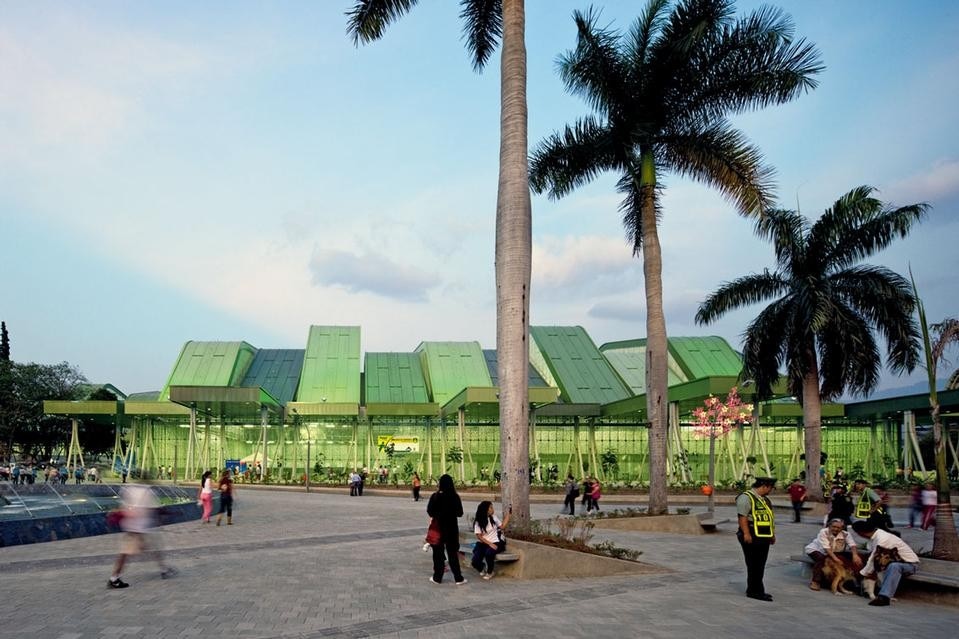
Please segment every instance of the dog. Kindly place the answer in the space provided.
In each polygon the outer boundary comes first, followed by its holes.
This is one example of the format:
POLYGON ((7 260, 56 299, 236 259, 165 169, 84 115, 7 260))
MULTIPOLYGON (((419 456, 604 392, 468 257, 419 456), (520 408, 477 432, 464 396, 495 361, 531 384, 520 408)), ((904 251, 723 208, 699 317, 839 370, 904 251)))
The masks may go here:
POLYGON ((870 600, 876 599, 876 589, 881 583, 881 575, 891 562, 901 561, 901 557, 896 549, 888 549, 877 546, 876 550, 872 557, 871 564, 867 564, 866 568, 867 572, 863 575, 863 591, 870 600))
POLYGON ((853 592, 846 589, 845 584, 850 581, 855 581, 856 577, 851 559, 839 554, 839 562, 829 557, 826 558, 822 572, 825 581, 829 583, 831 592, 835 595, 844 594, 854 594, 853 592))

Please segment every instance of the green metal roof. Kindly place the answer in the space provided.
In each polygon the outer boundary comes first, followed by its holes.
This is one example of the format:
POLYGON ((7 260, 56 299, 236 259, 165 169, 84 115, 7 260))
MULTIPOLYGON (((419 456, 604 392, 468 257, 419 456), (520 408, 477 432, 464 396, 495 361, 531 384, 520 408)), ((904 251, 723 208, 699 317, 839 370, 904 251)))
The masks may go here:
POLYGON ((724 338, 716 336, 704 337, 675 337, 668 340, 670 352, 683 368, 689 380, 715 376, 738 376, 742 370, 742 360, 740 354, 731 348, 724 338))
MULTIPOLYGON (((603 344, 599 349, 630 389, 634 395, 640 395, 645 393, 645 375, 646 339, 641 339, 603 344)), ((670 349, 668 356, 668 385, 673 386, 690 381, 670 349)))
MULTIPOLYGON (((498 386, 498 357, 496 349, 484 349, 483 353, 493 386, 498 386)), ((537 387, 547 387, 548 385, 534 366, 529 364, 528 387, 532 388, 537 387)))
POLYGON ((260 387, 238 387, 186 386, 174 385, 170 387, 171 401, 186 407, 194 406, 199 413, 215 417, 236 418, 254 421, 260 417, 262 407, 266 407, 268 411, 276 413, 282 408, 270 394, 260 387))
POLYGON ((376 352, 366 353, 364 362, 365 404, 426 404, 430 403, 427 387, 419 355, 415 353, 376 352))
POLYGON ((560 388, 562 400, 572 403, 604 404, 630 397, 631 393, 582 327, 539 326, 530 328, 531 342, 539 352, 537 357, 531 356, 531 360, 541 362, 548 369, 548 375, 543 375, 547 382, 560 388))
MULTIPOLYGON (((670 387, 709 377, 737 377, 742 369, 741 357, 722 337, 708 336, 706 337, 668 337, 668 383, 670 387)), ((646 339, 634 339, 603 344, 600 349, 635 395, 645 394, 645 371, 646 339)))
MULTIPOLYGON (((856 402, 852 402, 845 405, 845 415, 852 417, 864 417, 871 418, 890 417, 901 418, 900 413, 907 410, 922 415, 930 413, 929 392, 917 394, 856 402)), ((938 390, 937 395, 941 412, 945 413, 959 410, 959 389, 952 390, 938 390)))
POLYGON ((241 384, 244 387, 259 387, 264 390, 280 404, 284 405, 295 397, 296 391, 303 365, 305 351, 301 349, 259 349, 241 384))
POLYGON ((160 400, 168 400, 170 396, 170 386, 235 386, 242 380, 257 350, 246 342, 223 342, 189 341, 184 346, 173 370, 160 396, 160 400))
MULTIPOLYGON (((496 418, 499 414, 499 389, 495 387, 481 387, 472 386, 463 389, 440 408, 440 416, 444 417, 455 415, 460 408, 464 408, 466 414, 472 417, 489 418, 496 418)), ((556 401, 559 390, 554 387, 537 386, 528 388, 528 398, 530 403, 538 409, 551 406, 556 401)))
POLYGON ((122 402, 98 400, 82 400, 78 401, 62 400, 43 400, 43 407, 44 413, 49 415, 88 416, 123 414, 122 402))
POLYGON ((418 353, 432 400, 442 406, 467 387, 489 387, 493 386, 484 355, 478 342, 423 342, 415 349, 418 353))
POLYGON ((360 326, 317 326, 310 327, 305 355, 296 396, 297 403, 317 403, 360 404, 360 326))

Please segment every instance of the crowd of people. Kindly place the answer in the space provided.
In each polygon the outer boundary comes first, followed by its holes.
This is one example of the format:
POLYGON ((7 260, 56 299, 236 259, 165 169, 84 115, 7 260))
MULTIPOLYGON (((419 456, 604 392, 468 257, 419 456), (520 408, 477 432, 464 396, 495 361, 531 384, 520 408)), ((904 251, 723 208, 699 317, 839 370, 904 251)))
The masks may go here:
POLYGON ((71 480, 78 486, 86 481, 93 483, 103 483, 98 467, 94 465, 87 467, 82 466, 70 467, 64 464, 49 463, 45 464, 28 464, 13 463, 0 465, 0 481, 8 481, 16 485, 27 485, 37 483, 42 478, 44 483, 64 485, 71 480))
MULTIPOLYGON (((853 480, 853 498, 849 494, 841 467, 837 471, 827 498, 830 511, 825 517, 824 526, 804 548, 804 552, 813 562, 812 577, 808 588, 819 591, 827 577, 832 580, 831 588, 834 592, 846 582, 855 580, 869 599, 870 606, 889 606, 901 579, 918 571, 920 560, 916 552, 901 539, 889 514, 889 496, 882 485, 873 485, 859 477, 853 480), (857 543, 857 537, 863 540, 863 549, 857 543), (878 595, 874 589, 880 583, 878 595)), ((743 552, 747 574, 746 597, 771 602, 773 597, 765 591, 763 580, 766 561, 771 546, 775 544, 775 519, 769 495, 777 482, 774 478, 758 477, 749 490, 743 491, 737 498, 738 531, 737 536, 743 552)), ((930 517, 934 516, 935 491, 930 483, 914 491, 909 526, 913 526, 921 513, 923 529, 931 525, 930 517), (926 500, 931 503, 931 510, 922 500, 927 490, 926 500)), ((807 495, 800 478, 795 478, 787 489, 794 512, 794 522, 801 522, 800 512, 807 495)))

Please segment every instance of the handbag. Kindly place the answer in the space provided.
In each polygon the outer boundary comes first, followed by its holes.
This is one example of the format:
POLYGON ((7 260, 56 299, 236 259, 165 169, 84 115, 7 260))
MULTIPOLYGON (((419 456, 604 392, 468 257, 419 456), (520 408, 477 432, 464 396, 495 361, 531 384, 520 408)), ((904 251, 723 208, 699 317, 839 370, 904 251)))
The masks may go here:
POLYGON ((578 498, 580 496, 580 492, 579 488, 573 488, 573 489, 570 494, 570 496, 574 499, 578 498))
POLYGON ((440 543, 441 539, 441 531, 438 523, 435 519, 430 521, 425 538, 425 542, 430 545, 436 545, 440 543))

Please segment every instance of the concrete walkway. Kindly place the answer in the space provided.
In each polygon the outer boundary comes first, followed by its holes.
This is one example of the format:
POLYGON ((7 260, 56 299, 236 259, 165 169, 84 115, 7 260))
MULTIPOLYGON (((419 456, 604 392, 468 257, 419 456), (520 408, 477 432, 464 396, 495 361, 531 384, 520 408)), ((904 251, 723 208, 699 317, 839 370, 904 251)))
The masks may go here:
MULTIPOLYGON (((106 587, 119 537, 111 535, 0 549, 0 577, 3 581, 0 638, 42 637, 46 639, 210 637, 300 639, 327 637, 663 637, 707 637, 713 639, 774 636, 778 639, 815 636, 873 637, 879 629, 890 637, 943 637, 955 632, 957 609, 902 598, 889 608, 868 607, 865 599, 810 591, 799 567, 788 560, 819 530, 818 522, 787 523, 792 513, 777 513, 779 542, 772 548, 765 581, 776 602, 760 602, 744 598, 745 571, 733 524, 723 524, 715 535, 688 536, 597 530, 594 543, 607 539, 644 552, 642 560, 671 568, 673 573, 602 578, 519 581, 501 577, 484 582, 467 566, 467 586, 430 585, 431 558, 421 550, 426 524, 425 504, 408 498, 246 489, 239 487, 233 527, 189 523, 170 526, 155 534, 179 575, 162 581, 155 563, 141 558, 128 565, 123 577, 132 587, 113 591, 106 587)), ((904 538, 917 550, 931 549, 932 532, 903 530, 904 538)), ((559 504, 535 503, 533 517, 544 518, 558 514, 559 504)), ((735 519, 733 508, 717 507, 718 517, 735 519)), ((475 512, 476 502, 466 499, 464 509, 475 512)), ((905 518, 905 510, 893 512, 898 523, 905 518)), ((613 509, 615 500, 603 500, 604 509, 613 509)))

